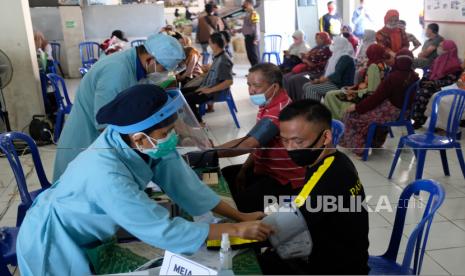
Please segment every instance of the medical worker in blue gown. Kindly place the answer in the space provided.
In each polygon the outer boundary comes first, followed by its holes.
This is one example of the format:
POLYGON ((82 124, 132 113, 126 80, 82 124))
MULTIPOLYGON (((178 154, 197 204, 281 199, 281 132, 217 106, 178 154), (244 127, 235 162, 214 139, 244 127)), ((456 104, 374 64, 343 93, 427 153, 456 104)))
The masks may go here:
POLYGON ((67 119, 59 140, 56 154, 53 181, 57 180, 65 170, 68 165, 77 155, 88 147, 98 136, 105 127, 97 122, 95 116, 100 108, 115 98, 118 93, 136 84, 147 77, 155 80, 159 80, 166 76, 168 71, 174 70, 185 57, 183 48, 175 38, 161 34, 149 36, 144 45, 101 58, 82 79, 78 88, 71 112, 67 119))
POLYGON ((195 118, 178 90, 166 92, 156 85, 140 84, 125 90, 98 112, 97 122, 108 126, 92 145, 73 160, 58 181, 50 188, 39 195, 27 213, 21 226, 17 242, 17 256, 21 275, 90 275, 91 271, 84 251, 86 247, 110 240, 120 226, 147 244, 178 253, 194 253, 208 239, 220 239, 222 233, 249 239, 265 240, 273 230, 269 226, 260 222, 263 213, 241 213, 224 202, 209 188, 204 184, 180 156, 176 149, 184 134, 192 135, 196 130, 185 132, 195 118), (183 209, 192 215, 200 215, 211 211, 242 222, 216 225, 190 222, 178 217, 171 219, 167 210, 148 197, 144 190, 150 181, 159 185, 167 195, 183 209))

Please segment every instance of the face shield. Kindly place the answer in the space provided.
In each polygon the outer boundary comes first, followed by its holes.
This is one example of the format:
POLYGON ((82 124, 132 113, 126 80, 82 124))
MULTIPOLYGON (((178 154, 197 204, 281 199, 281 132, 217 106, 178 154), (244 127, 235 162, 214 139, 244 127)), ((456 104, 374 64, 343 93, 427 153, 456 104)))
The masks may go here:
POLYGON ((192 151, 201 151, 211 149, 212 146, 203 128, 199 124, 179 89, 170 89, 165 92, 168 94, 168 99, 163 107, 148 118, 138 123, 127 126, 120 126, 110 125, 114 130, 122 134, 132 134, 141 132, 165 121, 175 118, 174 125, 174 130, 178 139, 176 147, 177 151, 182 155, 192 151))

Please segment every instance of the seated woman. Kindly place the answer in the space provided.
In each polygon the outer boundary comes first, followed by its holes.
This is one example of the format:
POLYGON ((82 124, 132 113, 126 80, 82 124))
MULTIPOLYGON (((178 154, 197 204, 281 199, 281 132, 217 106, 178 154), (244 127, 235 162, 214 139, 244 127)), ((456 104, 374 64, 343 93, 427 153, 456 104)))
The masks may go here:
POLYGON ((184 49, 186 57, 185 61, 186 69, 178 74, 176 76, 177 81, 181 83, 181 87, 182 87, 189 81, 203 74, 201 63, 200 65, 201 55, 199 51, 193 47, 185 47, 184 49))
POLYGON ((128 41, 124 34, 121 30, 114 30, 111 35, 110 38, 105 40, 100 46, 100 48, 104 51, 105 55, 109 55, 116 52, 125 50, 130 47, 128 45, 128 41))
POLYGON ((345 86, 350 86, 354 84, 355 64, 353 56, 354 54, 353 47, 346 38, 340 37, 335 37, 333 45, 330 46, 330 50, 332 51, 332 55, 328 62, 324 76, 307 83, 303 85, 304 94, 304 98, 314 99, 315 100, 320 101, 328 91, 339 89, 345 86))
MULTIPOLYGON (((447 128, 448 123, 449 115, 451 111, 451 107, 454 100, 454 96, 445 96, 441 101, 439 107, 436 126, 436 130, 440 135, 444 135, 444 132, 447 128)), ((465 72, 463 72, 458 80, 456 84, 445 87, 442 87, 442 90, 449 89, 461 89, 465 90, 465 72)), ((434 94, 429 102, 425 114, 431 114, 432 110, 432 105, 436 96, 440 91, 434 94)), ((461 122, 460 127, 464 127, 465 113, 463 113, 461 122)))
POLYGON ((417 91, 416 98, 413 108, 413 113, 412 118, 415 122, 413 127, 416 129, 420 128, 426 122, 427 118, 425 115, 425 110, 432 95, 441 90, 441 87, 450 85, 457 81, 462 71, 461 64, 457 54, 457 45, 451 40, 444 40, 439 46, 437 50, 438 56, 433 62, 430 72, 421 80, 419 90, 417 91))
POLYGON ((37 53, 38 61, 39 65, 39 69, 44 71, 44 72, 48 73, 52 72, 49 70, 53 65, 53 61, 52 48, 48 41, 46 40, 44 35, 42 32, 36 31, 34 33, 34 40, 37 53))
MULTIPOLYGON (((413 54, 406 49, 402 49, 395 56, 393 69, 380 84, 374 93, 359 103, 349 106, 343 119, 345 126, 344 134, 339 145, 350 149, 360 157, 363 153, 369 125, 374 122, 381 123, 392 121, 398 118, 403 104, 407 88, 413 83, 418 80, 418 75, 412 70, 413 54)), ((387 133, 382 133, 382 135, 378 135, 373 142, 373 147, 380 147, 384 142, 387 133)))
POLYGON ((297 100, 302 98, 303 93, 302 86, 310 80, 312 79, 319 78, 323 73, 328 60, 332 54, 329 48, 331 44, 331 39, 328 33, 324 32, 320 32, 315 35, 316 46, 303 56, 302 62, 294 67, 291 72, 284 75, 284 87, 292 100, 297 100))
POLYGON ((308 46, 305 42, 304 37, 305 35, 303 31, 297 29, 292 36, 294 43, 291 44, 288 50, 283 51, 284 53, 284 58, 283 62, 279 67, 283 73, 287 73, 291 71, 294 66, 301 63, 303 55, 309 50, 308 46))
POLYGON ((331 112, 334 119, 341 120, 347 108, 353 103, 357 103, 375 91, 383 79, 385 74, 386 69, 385 60, 389 58, 389 56, 382 46, 373 43, 366 52, 368 59, 368 69, 363 82, 361 82, 354 86, 341 90, 335 90, 327 93, 324 100, 325 104, 331 112))
POLYGON ((232 71, 233 63, 227 54, 224 51, 225 43, 223 36, 219 33, 213 33, 209 39, 209 45, 213 52, 213 61, 207 74, 202 77, 198 77, 194 79, 181 89, 188 104, 199 122, 203 125, 203 122, 199 112, 198 105, 207 103, 215 98, 215 94, 229 88, 233 83, 233 78, 232 71), (197 83, 198 80, 200 85, 194 85, 190 86, 191 83, 197 83))
POLYGON ((363 40, 355 59, 356 65, 355 81, 358 82, 363 81, 363 77, 365 76, 365 70, 368 68, 367 63, 368 65, 368 60, 366 52, 368 48, 369 47, 373 44, 376 44, 376 32, 372 30, 365 30, 363 40))
POLYGON ((357 37, 354 36, 352 32, 352 28, 348 25, 343 25, 341 29, 341 32, 342 36, 346 38, 351 44, 353 46, 354 52, 355 54, 357 51, 357 49, 359 45, 359 41, 357 37))

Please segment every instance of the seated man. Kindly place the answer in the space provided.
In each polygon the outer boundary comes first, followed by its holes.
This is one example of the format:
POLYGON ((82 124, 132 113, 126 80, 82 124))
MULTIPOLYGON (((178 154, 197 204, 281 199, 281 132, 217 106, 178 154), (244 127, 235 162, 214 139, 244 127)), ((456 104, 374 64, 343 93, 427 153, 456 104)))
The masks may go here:
POLYGON ((361 202, 365 199, 364 189, 361 183, 355 166, 346 155, 336 150, 332 144, 331 123, 331 113, 324 105, 312 100, 301 100, 293 103, 284 108, 279 117, 281 139, 291 158, 295 163, 306 168, 306 183, 294 201, 306 220, 313 242, 313 248, 308 258, 282 260, 273 251, 267 251, 259 257, 260 263, 264 274, 367 274, 369 270, 368 264, 368 211, 364 208, 353 208, 350 201, 361 202), (331 211, 325 208, 324 202, 328 202, 334 199, 336 209, 331 211), (344 209, 339 210, 343 205, 344 209))
POLYGON ((438 45, 445 39, 438 34, 439 30, 439 25, 435 23, 432 23, 427 26, 425 34, 428 39, 423 43, 422 51, 418 54, 418 58, 414 59, 414 68, 422 68, 429 67, 432 63, 434 59, 438 56, 437 51, 438 45))
MULTIPOLYGON (((197 105, 202 104, 214 99, 215 93, 219 92, 228 88, 233 84, 233 76, 232 71, 233 63, 229 57, 224 51, 225 43, 223 36, 219 33, 215 33, 210 36, 209 44, 213 52, 213 62, 207 75, 203 77, 200 86, 190 86, 188 82, 182 91, 189 105, 197 119, 201 123, 203 123, 197 105)), ((200 77, 193 79, 193 84, 198 79, 200 77)))
POLYGON ((230 166, 223 169, 222 173, 228 183, 233 197, 239 210, 250 210, 263 211, 263 195, 272 195, 289 194, 303 185, 304 175, 305 170, 292 162, 280 141, 278 117, 281 110, 291 102, 286 92, 282 87, 283 76, 280 70, 276 65, 269 63, 257 64, 249 70, 248 79, 249 93, 254 104, 259 106, 256 125, 246 136, 218 146, 219 149, 229 148, 229 150, 218 150, 218 157, 231 157, 251 153, 244 164, 230 166), (267 149, 255 149, 263 147, 267 149))

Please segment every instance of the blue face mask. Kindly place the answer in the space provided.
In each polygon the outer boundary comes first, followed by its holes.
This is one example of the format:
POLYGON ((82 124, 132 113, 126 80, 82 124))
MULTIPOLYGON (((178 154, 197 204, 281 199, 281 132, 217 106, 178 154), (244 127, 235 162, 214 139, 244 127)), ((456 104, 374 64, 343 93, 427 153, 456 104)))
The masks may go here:
MULTIPOLYGON (((259 94, 250 95, 250 99, 253 104, 258 106, 262 106, 266 105, 268 101, 265 96, 265 93, 267 93, 272 86, 271 86, 264 92, 259 94)), ((273 98, 274 94, 273 92, 273 96, 269 99, 273 98)))
POLYGON ((264 94, 255 94, 250 96, 250 99, 253 104, 258 106, 262 106, 266 104, 267 100, 264 94))

